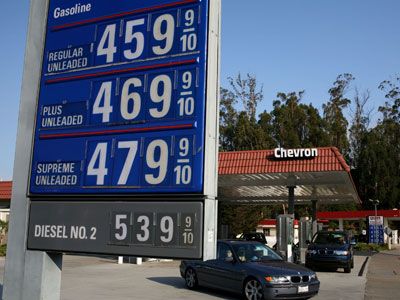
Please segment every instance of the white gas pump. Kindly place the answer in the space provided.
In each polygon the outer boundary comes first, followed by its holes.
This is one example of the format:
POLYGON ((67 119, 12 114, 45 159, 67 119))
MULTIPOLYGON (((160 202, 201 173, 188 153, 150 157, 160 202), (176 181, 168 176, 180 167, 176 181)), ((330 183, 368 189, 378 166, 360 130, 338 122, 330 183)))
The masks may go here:
POLYGON ((289 262, 293 262, 293 251, 292 247, 294 236, 294 215, 288 214, 283 215, 279 215, 277 218, 277 251, 289 262))

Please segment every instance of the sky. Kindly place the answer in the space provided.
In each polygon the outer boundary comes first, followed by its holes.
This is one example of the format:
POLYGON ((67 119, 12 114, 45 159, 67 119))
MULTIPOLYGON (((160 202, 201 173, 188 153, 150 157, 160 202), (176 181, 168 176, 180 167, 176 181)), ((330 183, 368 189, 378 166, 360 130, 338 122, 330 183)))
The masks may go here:
MULTIPOLYGON (((264 92, 264 101, 259 104, 258 112, 271 109, 273 100, 278 92, 288 92, 305 90, 304 103, 311 103, 319 109, 329 98, 328 91, 339 74, 352 73, 356 79, 349 93, 350 99, 355 87, 362 91, 368 89, 371 93, 370 108, 376 108, 384 102, 384 94, 377 88, 380 82, 400 74, 400 19, 398 15, 400 8, 400 1, 395 0, 233 0, 222 0, 222 21, 221 86, 229 87, 227 78, 236 76, 239 72, 244 75, 248 73, 256 77, 264 92)), ((0 6, 0 93, 0 180, 11 180, 13 168, 20 93, 28 18, 29 0, 1 1, 0 6)), ((377 113, 373 118, 378 119, 377 113)))

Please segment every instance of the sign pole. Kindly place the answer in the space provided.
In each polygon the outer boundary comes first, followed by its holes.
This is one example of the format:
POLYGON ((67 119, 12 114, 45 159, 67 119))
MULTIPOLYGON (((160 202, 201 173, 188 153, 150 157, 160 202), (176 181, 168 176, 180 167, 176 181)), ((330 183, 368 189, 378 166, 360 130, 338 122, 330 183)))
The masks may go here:
POLYGON ((219 120, 220 79, 220 55, 221 11, 221 0, 212 0, 210 3, 209 15, 208 44, 209 49, 207 79, 207 102, 214 105, 207 105, 207 115, 216 116, 217 121, 211 120, 206 120, 206 139, 208 139, 205 150, 205 162, 204 179, 205 179, 204 194, 208 196, 204 201, 204 220, 203 253, 203 261, 216 258, 218 218, 218 200, 216 200, 218 185, 218 170, 219 120))
POLYGON ((7 300, 56 300, 60 298, 62 254, 54 254, 50 255, 41 251, 28 251, 26 246, 28 226, 29 200, 26 195, 30 162, 29 151, 32 147, 32 141, 35 116, 31 112, 36 110, 36 104, 39 91, 39 84, 41 69, 41 61, 36 58, 42 57, 45 26, 44 20, 47 14, 47 1, 32 0, 30 9, 29 26, 26 45, 23 80, 21 94, 18 129, 13 176, 13 188, 12 192, 10 224, 5 267, 4 285, 2 299, 7 300))

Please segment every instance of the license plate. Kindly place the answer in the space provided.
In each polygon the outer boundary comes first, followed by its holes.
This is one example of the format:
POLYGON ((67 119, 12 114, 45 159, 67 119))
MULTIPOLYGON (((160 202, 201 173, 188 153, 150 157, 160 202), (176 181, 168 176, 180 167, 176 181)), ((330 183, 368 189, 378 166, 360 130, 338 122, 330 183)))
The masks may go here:
POLYGON ((309 291, 309 287, 307 286, 299 286, 298 289, 298 293, 305 293, 309 291))

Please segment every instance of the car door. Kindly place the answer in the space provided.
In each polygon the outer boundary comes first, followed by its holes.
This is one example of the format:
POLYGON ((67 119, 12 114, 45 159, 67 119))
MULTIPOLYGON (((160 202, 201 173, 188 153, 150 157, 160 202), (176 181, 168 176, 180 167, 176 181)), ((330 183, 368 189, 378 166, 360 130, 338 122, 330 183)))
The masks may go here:
POLYGON ((219 279, 216 271, 218 260, 218 258, 222 250, 221 249, 221 243, 218 242, 217 247, 217 259, 208 260, 201 263, 201 267, 198 268, 197 271, 198 278, 200 285, 204 285, 214 287, 218 287, 215 281, 219 279))
POLYGON ((242 265, 233 255, 233 251, 229 245, 224 243, 221 243, 219 250, 217 259, 214 266, 213 271, 214 284, 222 289, 231 291, 236 292, 241 292, 242 285, 242 281, 245 275, 245 272, 242 265), (233 259, 232 261, 227 261, 227 253, 231 252, 233 259))

